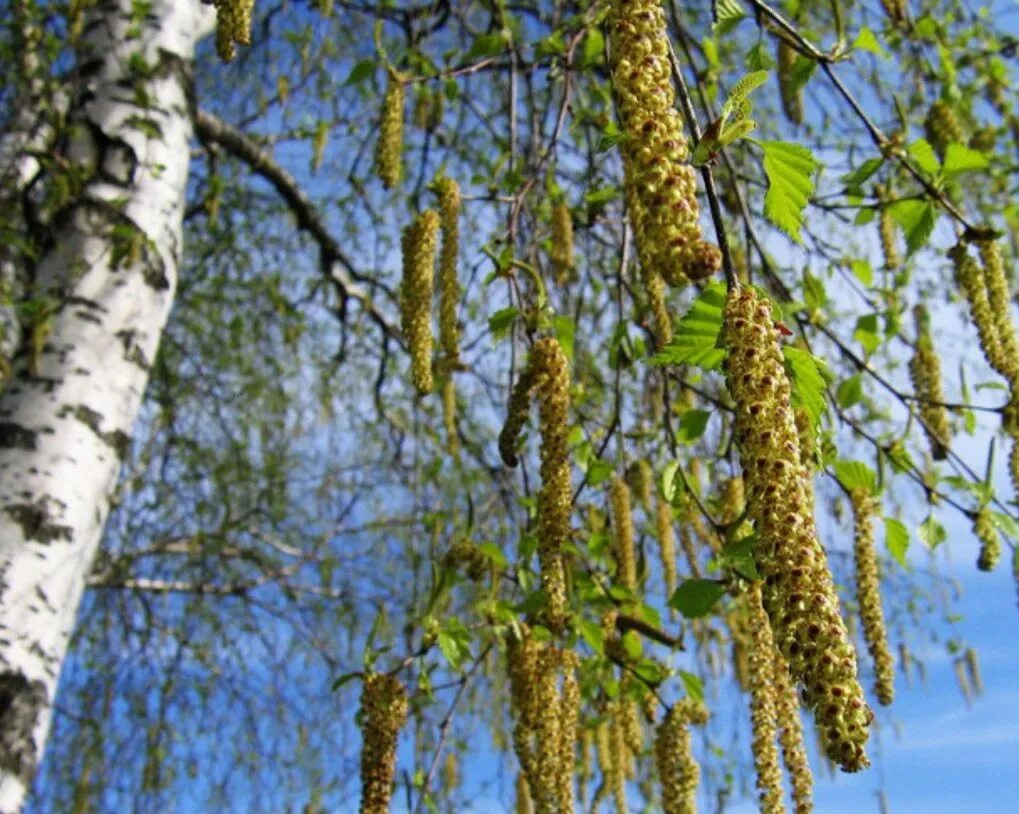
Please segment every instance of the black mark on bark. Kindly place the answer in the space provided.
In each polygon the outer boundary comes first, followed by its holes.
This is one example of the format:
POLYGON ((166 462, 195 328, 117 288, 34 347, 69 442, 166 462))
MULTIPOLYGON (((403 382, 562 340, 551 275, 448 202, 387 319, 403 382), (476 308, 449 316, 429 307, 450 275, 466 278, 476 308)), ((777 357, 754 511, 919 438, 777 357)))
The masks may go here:
POLYGON ((37 433, 18 424, 8 422, 4 422, 0 424, 0 448, 12 448, 30 450, 36 449, 36 443, 37 433))
POLYGON ((29 681, 19 672, 8 671, 0 674, 0 767, 19 778, 26 786, 30 785, 35 773, 38 761, 33 735, 33 731, 40 714, 46 705, 46 689, 40 680, 29 681))
POLYGON ((70 541, 72 537, 72 529, 68 526, 59 525, 52 520, 46 501, 42 500, 33 503, 8 505, 4 510, 21 528, 26 540, 48 543, 58 540, 70 541))

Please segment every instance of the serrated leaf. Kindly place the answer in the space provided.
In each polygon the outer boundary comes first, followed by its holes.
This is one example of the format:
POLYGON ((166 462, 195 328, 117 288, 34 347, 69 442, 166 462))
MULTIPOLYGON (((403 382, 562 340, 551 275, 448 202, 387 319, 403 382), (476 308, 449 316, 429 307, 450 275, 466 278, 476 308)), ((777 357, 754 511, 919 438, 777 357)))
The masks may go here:
POLYGON ((669 503, 675 503, 678 496, 678 492, 682 489, 682 481, 677 477, 679 466, 678 461, 672 460, 667 463, 663 469, 661 479, 661 486, 662 494, 669 503))
POLYGON ((688 579, 677 588, 668 602, 669 606, 677 610, 686 618, 698 618, 708 613, 725 593, 725 587, 720 583, 712 580, 700 579, 688 579))
POLYGON ((768 77, 768 71, 756 71, 741 78, 732 88, 728 98, 722 108, 722 118, 725 119, 742 110, 749 112, 745 107, 751 93, 766 82, 768 77))
POLYGON ((508 566, 508 561, 502 550, 493 542, 485 542, 478 545, 479 552, 491 561, 496 567, 504 568, 508 566))
POLYGON ((925 139, 919 139, 908 146, 907 152, 917 166, 926 173, 930 175, 934 175, 939 171, 941 166, 933 148, 929 142, 925 139))
POLYGON ((918 531, 920 538, 930 550, 934 550, 947 539, 947 533, 942 524, 931 514, 919 526, 918 531))
POLYGON ((571 317, 564 315, 557 315, 552 320, 554 333, 560 344, 567 359, 572 362, 574 355, 575 333, 576 330, 574 321, 571 317))
POLYGON ((738 0, 717 0, 715 7, 716 18, 713 28, 716 36, 723 36, 734 28, 747 16, 738 0))
POLYGON ((906 553, 909 547, 910 537, 907 527, 896 518, 884 517, 885 533, 885 544, 892 557, 904 568, 908 568, 906 553))
POLYGON ((764 39, 761 39, 748 51, 745 60, 746 67, 750 70, 757 71, 761 70, 768 71, 775 67, 776 62, 764 39))
POLYGON ((344 83, 345 86, 348 86, 361 83, 368 78, 373 75, 376 67, 375 61, 371 59, 366 59, 360 61, 354 65, 344 83))
POLYGON ((883 59, 887 59, 888 55, 881 45, 873 31, 866 27, 861 27, 857 37, 853 44, 853 49, 864 50, 876 55, 883 59))
POLYGON ((649 659, 643 659, 636 664, 633 668, 634 673, 645 682, 654 685, 661 684, 668 676, 668 671, 661 665, 656 662, 649 659))
POLYGON ((900 225, 906 238, 908 253, 913 254, 925 244, 933 230, 937 219, 937 211, 931 202, 923 200, 901 200, 889 205, 888 210, 895 221, 900 225))
POLYGON ((833 469, 838 480, 848 489, 864 489, 873 494, 877 491, 877 475, 871 468, 862 462, 856 461, 838 460, 833 465, 833 469))
POLYGON ((836 392, 836 399, 840 407, 847 409, 860 402, 863 397, 862 379, 860 374, 856 374, 840 382, 836 392))
POLYGON ((695 674, 683 670, 679 670, 679 676, 688 696, 693 700, 701 704, 704 698, 703 689, 703 683, 700 677, 695 674))
POLYGON ((740 139, 745 137, 757 127, 756 121, 746 118, 742 118, 725 128, 718 140, 718 148, 722 148, 740 139))
POLYGON ((518 308, 514 307, 509 307, 500 310, 491 315, 488 320, 489 328, 496 340, 502 339, 509 331, 514 321, 520 312, 518 308))
POLYGON ((826 383, 818 365, 818 360, 810 352, 791 346, 783 346, 783 352, 793 388, 792 393, 794 406, 803 408, 809 416, 812 428, 816 428, 826 408, 824 395, 826 383))
POLYGON ((445 632, 440 632, 437 637, 437 643, 441 651, 452 669, 457 670, 462 660, 462 653, 459 643, 455 637, 445 632))
POLYGON ((764 169, 768 179, 768 189, 765 199, 765 216, 797 242, 801 241, 800 233, 803 223, 803 212, 814 189, 813 175, 820 166, 809 149, 801 145, 776 141, 758 142, 764 151, 764 169))
POLYGON ((878 332, 878 314, 868 314, 858 317, 853 336, 855 340, 860 343, 868 354, 873 354, 880 346, 881 342, 881 338, 878 332))
POLYGON ((590 620, 580 619, 578 623, 579 632, 581 636, 591 649, 599 656, 604 656, 604 642, 605 634, 601 625, 590 620))
POLYGON ((580 64, 580 69, 587 69, 597 64, 602 58, 604 54, 604 38, 600 30, 596 28, 590 28, 587 33, 582 45, 580 64))
POLYGON ((614 469, 610 463, 600 459, 596 459, 588 466, 587 475, 588 483, 593 486, 609 481, 614 473, 614 469))
POLYGON ((727 295, 725 285, 718 280, 708 284, 676 326, 672 340, 648 361, 653 364, 695 365, 707 370, 716 369, 725 357, 725 351, 717 345, 721 331, 723 311, 727 295))
POLYGON ((958 143, 952 143, 947 146, 942 172, 947 178, 970 172, 984 170, 989 167, 989 162, 986 156, 980 152, 958 143))

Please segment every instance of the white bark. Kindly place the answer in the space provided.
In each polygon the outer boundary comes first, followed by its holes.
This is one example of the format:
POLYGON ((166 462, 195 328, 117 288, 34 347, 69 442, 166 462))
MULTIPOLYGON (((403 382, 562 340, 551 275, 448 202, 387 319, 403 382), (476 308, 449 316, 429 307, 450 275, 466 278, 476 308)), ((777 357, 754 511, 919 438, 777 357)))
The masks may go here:
POLYGON ((44 750, 57 681, 83 590, 108 512, 110 499, 174 293, 181 250, 182 217, 191 132, 189 67, 197 38, 208 32, 210 11, 197 0, 153 0, 144 18, 133 20, 131 0, 104 0, 85 21, 82 92, 72 103, 71 118, 78 123, 68 155, 89 168, 91 178, 57 223, 57 244, 35 269, 36 292, 50 295, 58 305, 47 326, 49 334, 32 374, 23 363, 0 402, 0 814, 19 812, 44 750), (135 26, 141 37, 125 36, 135 26), (139 53, 148 69, 139 68, 139 53))

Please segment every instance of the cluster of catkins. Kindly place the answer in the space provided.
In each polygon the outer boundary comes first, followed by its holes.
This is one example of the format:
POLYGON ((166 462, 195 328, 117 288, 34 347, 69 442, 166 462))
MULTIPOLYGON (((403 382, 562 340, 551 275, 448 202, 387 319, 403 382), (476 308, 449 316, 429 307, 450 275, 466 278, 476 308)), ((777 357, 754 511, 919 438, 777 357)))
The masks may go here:
POLYGON ((894 659, 890 650, 881 602, 878 566, 874 542, 873 518, 875 511, 875 500, 865 488, 855 488, 850 492, 854 521, 854 552, 857 599, 865 640, 874 663, 875 677, 875 694, 882 705, 890 705, 894 695, 894 659))
POLYGON ((634 230, 638 254, 646 274, 656 274, 672 285, 705 278, 721 269, 721 254, 718 247, 701 239, 695 169, 688 163, 689 147, 675 103, 665 17, 660 0, 615 0, 609 25, 612 56, 612 77, 625 139, 622 144, 627 205, 634 230))
POLYGON ((236 54, 235 45, 249 45, 251 40, 251 26, 254 0, 214 0, 216 11, 216 47, 218 56, 225 62, 232 61, 236 54))
POLYGON ((919 411, 932 455, 936 461, 946 458, 952 435, 942 387, 940 358, 935 350, 929 328, 929 322, 925 308, 918 305, 914 310, 917 334, 914 353, 909 364, 909 372, 914 391, 919 401, 919 411))
POLYGON ((724 312, 723 335, 729 352, 725 367, 728 387, 736 406, 735 427, 747 496, 749 517, 755 522, 758 538, 755 551, 758 568, 764 580, 763 599, 776 644, 787 661, 792 676, 802 688, 803 699, 814 715, 826 756, 849 772, 867 767, 865 746, 872 717, 858 680, 855 653, 839 611, 839 603, 823 549, 816 535, 812 489, 808 470, 801 461, 799 441, 791 405, 791 389, 769 303, 750 287, 738 287, 729 292, 724 312))
POLYGON ((514 747, 528 788, 528 794, 535 814, 572 814, 574 810, 574 771, 581 695, 575 672, 578 662, 575 654, 535 640, 525 626, 521 639, 510 638, 507 652, 512 707, 515 719, 513 734, 514 747))
POLYGON ((981 545, 977 561, 977 566, 980 571, 993 571, 1000 560, 1002 550, 1000 537, 989 509, 985 506, 980 508, 974 516, 973 527, 974 533, 981 545))
POLYGON ((395 769, 397 740, 399 732, 407 719, 408 707, 405 688, 394 676, 374 672, 365 678, 362 690, 360 724, 363 737, 363 745, 361 755, 361 779, 362 793, 360 809, 361 814, 388 814, 395 769))
POLYGON ((1011 314, 1010 293, 1000 248, 996 241, 977 242, 980 264, 972 257, 965 242, 960 242, 950 250, 949 256, 953 263, 956 283, 967 301, 972 321, 976 327, 980 344, 985 357, 991 367, 1007 380, 1010 390, 1010 401, 1003 411, 1002 428, 1012 441, 1010 457, 1010 471, 1014 489, 1019 494, 1019 339, 1011 314))
POLYGON ((439 342, 443 356, 436 367, 440 374, 444 374, 443 405, 449 445, 455 448, 455 394, 451 380, 453 371, 459 368, 459 330, 456 314, 460 291, 457 275, 457 260, 459 249, 459 224, 460 192, 455 181, 444 177, 437 180, 435 187, 439 205, 439 212, 430 209, 421 213, 404 230, 402 238, 403 276, 400 290, 401 328, 411 354, 411 378, 417 390, 424 395, 433 390, 433 338, 431 308, 435 279, 436 254, 440 227, 442 234, 442 246, 439 258, 439 342))
POLYGON ((401 182, 403 171, 402 155, 403 143, 403 130, 405 99, 405 88, 403 79, 398 72, 391 68, 387 72, 387 87, 384 95, 379 134, 375 152, 375 170, 385 189, 392 189, 401 182))
POLYGON ((482 580, 489 573, 491 562, 476 544, 467 538, 459 537, 449 548, 443 558, 444 565, 462 573, 471 580, 476 582, 482 580))
POLYGON ((540 471, 542 482, 537 499, 537 522, 538 552, 542 586, 546 599, 542 622, 553 631, 562 630, 566 620, 566 582, 563 549, 569 537, 571 505, 570 466, 568 454, 568 415, 570 403, 568 361, 557 339, 546 337, 536 341, 530 353, 527 363, 512 391, 506 422, 499 436, 499 451, 506 466, 517 466, 517 450, 520 434, 527 419, 531 395, 536 392, 539 405, 539 424, 541 436, 540 471))
POLYGON ((702 725, 707 722, 708 714, 705 706, 690 699, 683 699, 672 706, 657 727, 654 748, 655 762, 661 786, 662 800, 662 811, 666 814, 694 814, 696 807, 695 799, 701 771, 692 753, 691 725, 702 725))

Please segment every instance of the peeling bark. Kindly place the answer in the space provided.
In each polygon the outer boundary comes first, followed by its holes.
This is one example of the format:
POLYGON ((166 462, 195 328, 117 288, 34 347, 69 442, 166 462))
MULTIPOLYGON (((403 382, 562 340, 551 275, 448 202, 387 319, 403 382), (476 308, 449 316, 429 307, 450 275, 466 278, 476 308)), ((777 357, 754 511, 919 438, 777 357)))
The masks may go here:
POLYGON ((35 268, 36 296, 47 296, 57 304, 49 319, 47 340, 33 359, 15 365, 13 382, 0 399, 0 814, 19 812, 46 744, 55 689, 80 601, 110 505, 110 500, 175 290, 179 260, 191 130, 190 67, 196 40, 210 30, 212 12, 197 0, 155 0, 150 4, 132 4, 131 0, 104 0, 91 9, 85 22, 79 71, 83 83, 69 110, 74 132, 66 156, 85 170, 88 179, 81 194, 60 214, 57 242, 35 268), (140 38, 124 36, 130 27, 138 27, 140 38), (133 5, 145 16, 133 20, 133 5), (139 99, 153 100, 142 108, 139 99))

